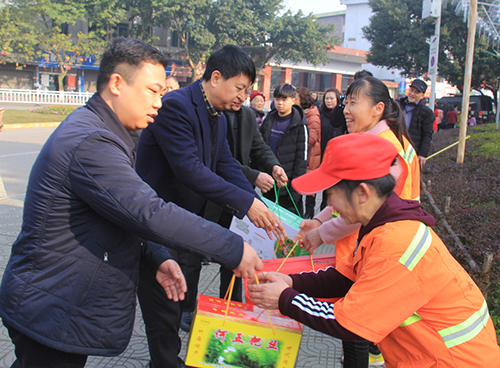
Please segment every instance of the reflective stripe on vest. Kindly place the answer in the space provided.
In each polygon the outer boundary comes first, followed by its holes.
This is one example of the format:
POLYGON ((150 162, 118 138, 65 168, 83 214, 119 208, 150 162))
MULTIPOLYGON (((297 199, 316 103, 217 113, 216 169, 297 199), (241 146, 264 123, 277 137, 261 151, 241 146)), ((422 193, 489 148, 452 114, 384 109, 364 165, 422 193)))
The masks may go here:
POLYGON ((487 324, 489 318, 489 314, 486 302, 485 300, 480 310, 476 312, 469 318, 465 321, 454 326, 449 327, 438 332, 444 341, 447 348, 450 348, 468 341, 474 338, 487 324))
POLYGON ((432 236, 428 227, 421 222, 416 234, 409 246, 405 252, 398 261, 411 271, 416 265, 419 261, 424 255, 430 245, 432 240, 432 236))
POLYGON ((403 327, 408 326, 421 320, 423 319, 416 313, 414 313, 414 314, 405 320, 400 326, 401 327, 403 327))
POLYGON ((403 149, 401 154, 400 152, 401 157, 405 160, 405 162, 409 165, 411 164, 416 155, 416 153, 414 148, 410 143, 406 152, 403 149))

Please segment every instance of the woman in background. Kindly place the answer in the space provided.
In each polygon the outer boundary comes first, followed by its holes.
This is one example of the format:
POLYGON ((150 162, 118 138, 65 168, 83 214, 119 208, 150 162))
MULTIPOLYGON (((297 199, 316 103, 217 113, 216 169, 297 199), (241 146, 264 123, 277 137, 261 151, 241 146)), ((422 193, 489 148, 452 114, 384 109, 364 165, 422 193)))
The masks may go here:
MULTIPOLYGON (((322 158, 327 144, 329 140, 335 137, 346 133, 347 131, 346 123, 342 107, 340 101, 340 93, 338 89, 334 88, 328 88, 323 95, 323 101, 320 108, 321 128, 321 160, 322 158)), ((324 192, 320 208, 321 210, 325 208, 327 204, 327 197, 326 192, 324 192)))
POLYGON ((255 114, 258 127, 259 127, 259 129, 262 124, 266 114, 263 110, 265 106, 265 96, 262 92, 255 90, 250 94, 250 107, 255 114))
MULTIPOLYGON (((296 105, 299 105, 305 112, 309 134, 308 145, 308 161, 307 172, 315 169, 319 167, 321 160, 321 125, 320 114, 317 107, 312 104, 314 104, 314 100, 309 89, 302 87, 297 89, 296 100, 296 105)), ((315 200, 315 195, 306 196, 306 204, 304 218, 311 219, 314 217, 315 200)))

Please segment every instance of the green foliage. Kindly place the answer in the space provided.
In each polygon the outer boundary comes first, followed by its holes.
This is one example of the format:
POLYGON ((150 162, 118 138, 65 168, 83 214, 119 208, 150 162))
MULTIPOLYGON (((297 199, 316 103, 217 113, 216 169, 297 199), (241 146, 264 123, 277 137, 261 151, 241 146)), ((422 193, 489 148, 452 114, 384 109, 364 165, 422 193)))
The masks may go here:
MULTIPOLYGON (((328 62, 327 45, 334 46, 339 41, 327 35, 334 32, 334 26, 325 26, 317 22, 314 16, 288 12, 281 14, 284 0, 124 0, 11 0, 0 8, 0 46, 6 53, 3 57, 3 62, 32 62, 41 56, 57 61, 59 65, 59 87, 72 64, 71 55, 83 56, 91 54, 99 58, 105 46, 116 35, 116 27, 120 22, 128 24, 128 31, 121 35, 153 43, 157 38, 151 33, 154 26, 170 29, 179 37, 182 51, 178 57, 186 57, 192 68, 198 70, 212 51, 230 43, 248 48, 248 52, 255 57, 260 69, 273 58, 279 62, 286 60, 297 62, 306 61, 315 65, 328 62), (88 33, 83 32, 72 35, 66 32, 68 26, 75 25, 78 20, 88 21, 88 33)), ((194 73, 193 79, 200 77, 194 73)))
POLYGON ((476 144, 477 144, 478 148, 470 152, 475 156, 479 156, 488 159, 493 159, 500 160, 500 131, 496 130, 496 126, 493 124, 488 124, 484 125, 480 125, 472 128, 472 130, 475 134, 472 135, 470 139, 476 144))
POLYGON ((3 123, 7 125, 10 124, 19 124, 42 123, 52 123, 59 122, 63 121, 66 117, 66 115, 42 114, 35 113, 28 110, 5 110, 3 117, 3 123))
MULTIPOLYGON (((231 342, 237 335, 233 332, 229 332, 223 342, 219 339, 215 338, 215 330, 213 330, 207 348, 205 355, 205 362, 212 364, 221 364, 218 360, 222 357, 225 364, 236 367, 247 368, 275 368, 279 357, 279 351, 265 348, 270 340, 266 339, 262 339, 262 347, 257 347, 251 346, 247 341, 253 336, 243 335, 244 344, 233 343, 231 342)), ((280 346, 281 342, 277 344, 280 346)))
MULTIPOLYGON (((431 19, 421 20, 422 1, 404 0, 369 0, 374 13, 369 25, 363 28, 364 35, 372 44, 367 61, 375 65, 384 66, 401 70, 406 75, 425 75, 428 69, 429 47, 429 37, 434 34, 435 25, 431 19)), ((452 6, 442 9, 438 70, 439 76, 446 78, 450 83, 456 85, 459 89, 463 89, 467 42, 467 23, 463 22, 463 17, 456 15, 452 6)), ((493 91, 496 96, 495 80, 500 73, 500 64, 496 55, 492 48, 485 39, 476 35, 474 52, 473 71, 471 75, 471 89, 480 89, 483 85, 493 91)))
POLYGON ((31 111, 32 112, 40 114, 45 114, 64 115, 68 115, 73 112, 76 108, 72 106, 61 106, 51 105, 53 106, 44 107, 40 109, 36 109, 31 111))
POLYGON ((84 1, 71 2, 66 0, 13 0, 1 8, 0 19, 5 20, 0 27, 0 32, 2 36, 2 48, 7 51, 3 62, 31 62, 42 56, 57 61, 59 69, 59 88, 62 88, 62 81, 73 62, 69 55, 99 54, 105 42, 96 38, 94 33, 85 34, 81 32, 75 35, 68 34, 64 31, 69 25, 73 25, 79 20, 85 20, 86 10, 84 1))
POLYGON ((367 61, 373 64, 402 70, 405 75, 421 75, 427 73, 428 65, 429 46, 425 40, 433 34, 434 26, 431 21, 423 21, 420 16, 422 9, 422 2, 410 0, 370 0, 369 2, 374 14, 370 20, 370 25, 362 28, 364 35, 372 44, 367 61))
POLYGON ((317 22, 312 15, 305 16, 301 11, 294 15, 289 11, 280 16, 279 12, 283 9, 282 0, 194 0, 186 3, 182 0, 165 0, 166 4, 161 11, 164 26, 176 31, 180 35, 182 46, 190 64, 194 68, 202 64, 208 55, 213 51, 227 44, 235 44, 246 48, 253 57, 258 55, 257 59, 257 68, 263 68, 270 59, 274 58, 279 62, 286 60, 297 62, 306 61, 316 65, 327 62, 327 45, 332 45, 338 44, 338 40, 327 35, 334 32, 334 26, 325 26, 317 22))

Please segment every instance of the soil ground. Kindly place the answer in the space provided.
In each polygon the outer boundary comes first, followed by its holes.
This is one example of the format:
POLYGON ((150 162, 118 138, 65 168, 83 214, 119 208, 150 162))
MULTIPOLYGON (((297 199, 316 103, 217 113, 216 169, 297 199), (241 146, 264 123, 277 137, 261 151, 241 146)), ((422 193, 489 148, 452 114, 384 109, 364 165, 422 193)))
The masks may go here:
MULTIPOLYGON (((449 212, 443 215, 464 246, 465 252, 456 247, 456 242, 433 209, 428 198, 423 194, 421 199, 423 208, 435 216, 437 222, 435 230, 456 258, 471 275, 487 296, 490 313, 496 325, 497 332, 500 336, 500 173, 500 147, 498 138, 500 134, 491 124, 487 126, 477 126, 467 132, 472 136, 466 142, 465 158, 463 164, 457 164, 458 145, 428 160, 422 172, 422 179, 440 210, 444 213, 447 199, 450 198, 449 212), (467 251, 482 271, 487 253, 494 255, 491 269, 488 273, 474 272, 471 268, 465 254, 467 251)), ((435 132, 429 155, 459 140, 459 128, 435 132)))

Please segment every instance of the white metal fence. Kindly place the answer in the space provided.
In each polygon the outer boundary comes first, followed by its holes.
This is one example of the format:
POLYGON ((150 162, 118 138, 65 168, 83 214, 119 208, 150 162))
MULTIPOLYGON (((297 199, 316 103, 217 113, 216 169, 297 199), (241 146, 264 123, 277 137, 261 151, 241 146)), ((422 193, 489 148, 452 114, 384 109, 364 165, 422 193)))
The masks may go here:
POLYGON ((75 92, 53 91, 34 90, 14 89, 0 89, 0 103, 15 103, 38 104, 47 104, 54 105, 52 104, 71 105, 84 105, 93 94, 89 92, 75 92))

